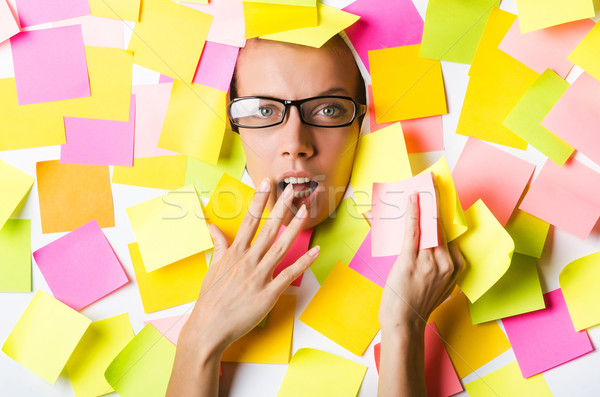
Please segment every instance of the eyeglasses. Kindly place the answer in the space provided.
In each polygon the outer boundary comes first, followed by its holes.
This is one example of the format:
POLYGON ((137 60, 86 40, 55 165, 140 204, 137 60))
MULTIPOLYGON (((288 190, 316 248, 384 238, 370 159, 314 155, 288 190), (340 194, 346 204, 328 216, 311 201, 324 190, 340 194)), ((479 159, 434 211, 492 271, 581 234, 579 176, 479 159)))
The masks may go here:
POLYGON ((355 119, 366 112, 366 106, 355 102, 352 98, 343 96, 324 96, 314 97, 298 100, 285 100, 267 97, 251 96, 253 97, 242 97, 233 99, 227 106, 228 115, 231 121, 235 126, 245 128, 262 128, 274 126, 283 123, 289 107, 294 106, 298 109, 302 122, 312 126, 328 128, 342 127, 351 125, 355 119))

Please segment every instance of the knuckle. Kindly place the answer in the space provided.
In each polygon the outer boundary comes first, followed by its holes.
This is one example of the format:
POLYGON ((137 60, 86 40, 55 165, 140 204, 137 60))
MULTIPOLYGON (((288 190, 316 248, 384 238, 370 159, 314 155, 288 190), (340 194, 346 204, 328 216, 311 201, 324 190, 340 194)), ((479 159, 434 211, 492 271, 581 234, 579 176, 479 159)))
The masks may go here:
POLYGON ((283 255, 285 252, 286 251, 283 243, 279 240, 278 240, 271 246, 270 250, 271 254, 275 256, 276 257, 283 256, 283 255))

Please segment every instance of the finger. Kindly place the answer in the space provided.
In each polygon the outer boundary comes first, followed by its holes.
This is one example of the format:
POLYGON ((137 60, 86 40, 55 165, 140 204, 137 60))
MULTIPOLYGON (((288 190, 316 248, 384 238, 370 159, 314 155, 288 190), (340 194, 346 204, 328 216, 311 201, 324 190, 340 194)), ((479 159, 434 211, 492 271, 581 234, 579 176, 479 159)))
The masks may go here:
POLYGON ((221 230, 217 226, 213 224, 209 224, 208 228, 213 240, 214 244, 214 249, 212 258, 210 263, 216 263, 221 260, 226 251, 228 247, 228 242, 227 238, 221 230))
POLYGON ((275 294, 280 295, 291 283, 308 269, 317 258, 320 252, 320 247, 318 245, 312 248, 291 265, 279 273, 272 281, 269 286, 275 294))
POLYGON ((405 232, 402 250, 402 253, 411 257, 416 257, 418 252, 420 231, 419 228, 419 216, 418 193, 414 192, 409 195, 407 207, 407 212, 405 220, 405 232))
POLYGON ((268 201, 271 188, 271 183, 269 178, 265 178, 261 183, 254 196, 246 214, 243 219, 233 244, 240 247, 248 248, 255 234, 259 224, 265 207, 268 201))
POLYGON ((441 214, 441 210, 439 190, 435 184, 434 185, 436 197, 437 217, 438 244, 440 246, 446 246, 447 244, 446 238, 445 231, 441 214))
POLYGON ((448 246, 450 255, 454 264, 454 273, 456 273, 456 278, 463 272, 465 268, 466 262, 458 246, 455 242, 448 243, 448 246))

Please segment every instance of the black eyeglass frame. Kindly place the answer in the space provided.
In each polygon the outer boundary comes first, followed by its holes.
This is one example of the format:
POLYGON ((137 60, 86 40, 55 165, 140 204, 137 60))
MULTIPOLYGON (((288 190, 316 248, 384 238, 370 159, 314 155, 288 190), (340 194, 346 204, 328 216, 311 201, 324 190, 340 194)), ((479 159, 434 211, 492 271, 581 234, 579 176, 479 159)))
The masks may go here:
POLYGON ((234 98, 227 105, 227 114, 229 119, 232 124, 239 128, 257 129, 275 126, 283 123, 288 110, 289 106, 295 106, 298 110, 302 122, 308 125, 321 128, 337 128, 349 126, 359 117, 365 114, 367 109, 366 105, 361 104, 356 102, 353 98, 345 96, 328 95, 305 98, 298 100, 285 100, 271 97, 261 96, 250 96, 234 98), (326 98, 345 99, 351 101, 354 106, 354 113, 352 119, 345 124, 332 126, 327 126, 311 123, 305 120, 303 114, 301 107, 302 104, 309 101, 321 98, 326 98), (248 126, 239 124, 233 120, 230 111, 232 104, 239 101, 247 99, 262 99, 274 101, 282 104, 284 107, 283 113, 279 122, 262 126, 248 126))

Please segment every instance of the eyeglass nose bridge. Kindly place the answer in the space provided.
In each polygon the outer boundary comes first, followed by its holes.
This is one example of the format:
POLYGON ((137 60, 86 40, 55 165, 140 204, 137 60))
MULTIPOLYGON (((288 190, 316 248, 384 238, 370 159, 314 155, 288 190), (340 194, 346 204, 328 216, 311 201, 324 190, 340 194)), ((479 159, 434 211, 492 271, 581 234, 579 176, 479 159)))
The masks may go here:
POLYGON ((293 106, 297 108, 300 119, 303 124, 311 125, 305 120, 304 115, 302 109, 302 104, 306 102, 307 100, 308 99, 296 100, 289 100, 285 99, 287 100, 281 100, 284 106, 284 110, 282 116, 281 123, 284 123, 290 106, 293 106))

